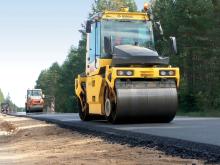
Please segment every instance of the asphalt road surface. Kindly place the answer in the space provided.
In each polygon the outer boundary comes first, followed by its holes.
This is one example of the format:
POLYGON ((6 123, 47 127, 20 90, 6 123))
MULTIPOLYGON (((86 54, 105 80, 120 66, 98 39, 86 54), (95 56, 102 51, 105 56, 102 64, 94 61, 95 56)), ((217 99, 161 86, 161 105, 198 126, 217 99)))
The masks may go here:
MULTIPOLYGON (((124 131, 129 132, 134 134, 137 133, 165 137, 184 140, 185 141, 200 143, 211 145, 216 145, 214 146, 220 147, 220 118, 206 118, 196 117, 198 118, 192 117, 176 117, 171 123, 167 124, 127 124, 113 125, 104 121, 97 121, 83 122, 79 120, 78 114, 69 113, 65 114, 60 114, 57 113, 53 114, 27 114, 27 115, 37 119, 52 121, 56 121, 66 123, 73 125, 77 125, 89 127, 109 131, 109 127, 111 130, 124 131)), ((25 113, 20 113, 16 114, 22 116, 26 115, 25 113)))

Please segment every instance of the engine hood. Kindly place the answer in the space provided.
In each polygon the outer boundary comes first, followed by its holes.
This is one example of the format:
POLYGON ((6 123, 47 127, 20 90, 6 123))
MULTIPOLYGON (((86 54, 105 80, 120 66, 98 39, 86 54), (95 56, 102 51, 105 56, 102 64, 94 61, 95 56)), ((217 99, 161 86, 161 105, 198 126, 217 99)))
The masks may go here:
POLYGON ((159 56, 157 52, 149 49, 137 46, 129 45, 117 45, 119 46, 115 46, 114 49, 112 60, 112 65, 115 66, 119 66, 138 65, 168 65, 169 63, 169 58, 167 57, 164 58, 159 56))

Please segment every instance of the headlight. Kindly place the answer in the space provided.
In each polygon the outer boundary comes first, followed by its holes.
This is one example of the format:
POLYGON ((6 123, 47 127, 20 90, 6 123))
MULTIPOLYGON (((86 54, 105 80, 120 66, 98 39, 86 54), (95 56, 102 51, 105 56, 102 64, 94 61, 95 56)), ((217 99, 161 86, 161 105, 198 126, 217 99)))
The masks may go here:
POLYGON ((117 75, 120 76, 124 76, 124 71, 117 71, 117 75))
POLYGON ((169 71, 169 76, 174 76, 175 75, 175 71, 171 71, 173 70, 169 71))
POLYGON ((134 72, 130 70, 118 70, 117 73, 118 76, 133 76, 134 72))
POLYGON ((175 76, 175 71, 173 70, 160 70, 160 76, 175 76))
POLYGON ((160 75, 162 76, 166 76, 167 74, 167 72, 165 71, 160 71, 160 75))
POLYGON ((126 71, 126 75, 128 76, 132 76, 133 75, 133 71, 126 71))

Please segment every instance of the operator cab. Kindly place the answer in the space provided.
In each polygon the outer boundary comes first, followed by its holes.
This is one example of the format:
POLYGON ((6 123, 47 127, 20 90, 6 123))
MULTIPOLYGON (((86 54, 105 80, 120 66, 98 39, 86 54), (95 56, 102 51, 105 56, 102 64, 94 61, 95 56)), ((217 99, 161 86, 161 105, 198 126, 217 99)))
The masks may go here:
POLYGON ((38 89, 33 89, 35 90, 27 90, 27 97, 30 98, 42 98, 43 97, 42 90, 38 89))
POLYGON ((106 65, 107 64, 110 66, 118 66, 123 67, 132 66, 136 65, 149 67, 150 66, 158 65, 169 66, 169 57, 160 57, 155 49, 155 45, 153 28, 153 24, 148 14, 144 13, 115 12, 105 11, 107 12, 97 14, 91 18, 91 20, 87 21, 87 25, 86 29, 88 42, 87 45, 87 56, 86 69, 87 74, 93 72, 98 68, 106 65), (99 62, 101 58, 103 62, 99 62))

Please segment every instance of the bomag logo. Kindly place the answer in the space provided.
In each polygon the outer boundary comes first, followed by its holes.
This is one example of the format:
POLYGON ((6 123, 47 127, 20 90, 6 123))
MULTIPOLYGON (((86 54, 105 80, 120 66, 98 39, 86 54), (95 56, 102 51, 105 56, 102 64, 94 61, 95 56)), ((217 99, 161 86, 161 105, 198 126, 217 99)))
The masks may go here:
POLYGON ((118 14, 116 15, 108 14, 107 13, 106 18, 110 18, 114 19, 112 18, 123 19, 131 19, 136 18, 132 15, 126 14, 118 14))
POLYGON ((131 15, 129 15, 125 14, 127 15, 123 14, 118 14, 117 17, 119 18, 123 18, 121 19, 126 18, 135 18, 131 15))

